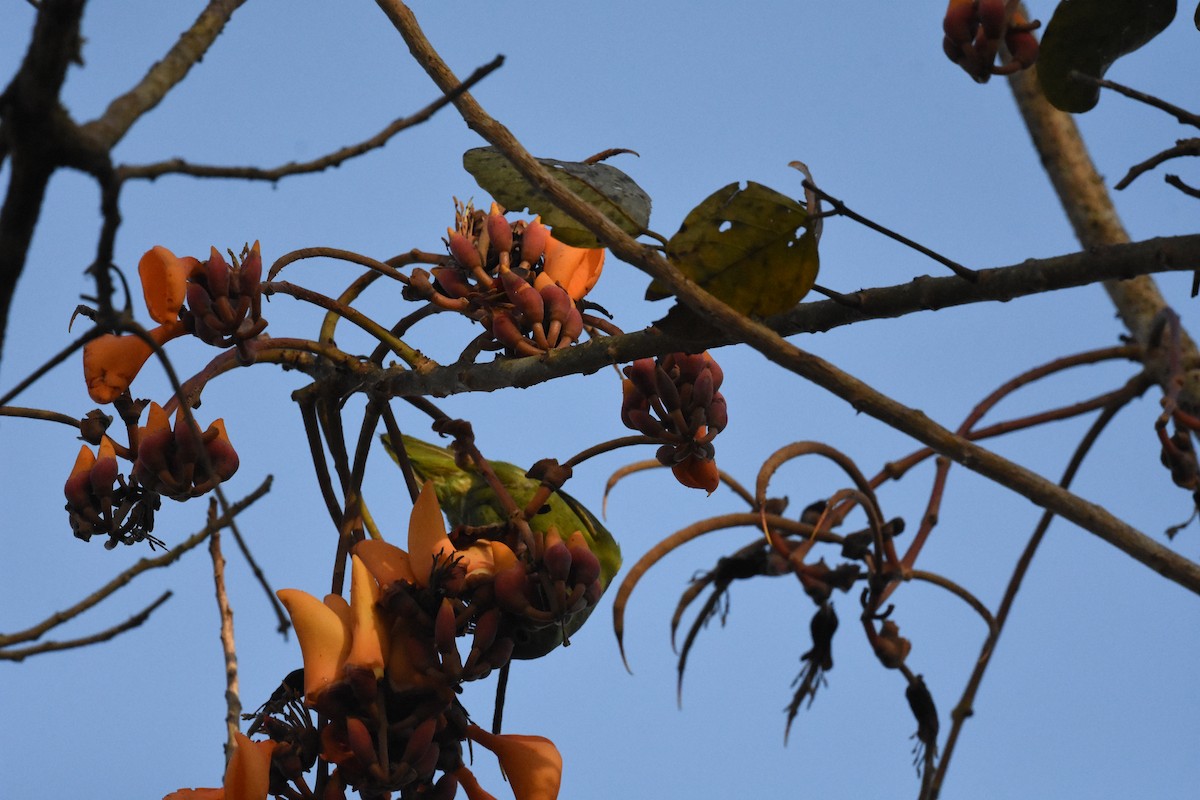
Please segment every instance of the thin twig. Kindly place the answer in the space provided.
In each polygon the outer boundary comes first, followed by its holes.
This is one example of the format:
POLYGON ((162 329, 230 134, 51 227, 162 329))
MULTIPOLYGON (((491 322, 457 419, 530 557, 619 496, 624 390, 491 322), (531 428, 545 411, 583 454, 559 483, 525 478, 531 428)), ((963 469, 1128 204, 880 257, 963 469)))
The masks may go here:
POLYGON ((427 121, 439 110, 451 102, 458 94, 467 90, 503 64, 504 56, 499 54, 493 60, 478 68, 456 89, 443 95, 414 114, 395 119, 375 135, 358 143, 341 148, 318 158, 302 162, 291 162, 272 168, 262 168, 247 166, 225 166, 193 164, 181 158, 176 158, 145 165, 121 165, 116 169, 121 179, 155 179, 166 174, 181 174, 194 177, 257 180, 276 182, 286 177, 320 172, 384 146, 393 137, 402 131, 427 121))
POLYGON ((947 267, 959 277, 971 282, 978 280, 978 272, 948 258, 850 209, 840 200, 831 196, 819 188, 810 180, 806 178, 802 182, 803 187, 831 205, 832 209, 830 213, 844 216, 915 250, 947 267))
POLYGON ((1131 167, 1124 177, 1115 185, 1115 189, 1122 190, 1131 184, 1136 178, 1163 163, 1174 158, 1189 156, 1200 156, 1200 138, 1191 138, 1177 141, 1174 146, 1166 149, 1131 167))
MULTIPOLYGON (((922 795, 922 800, 936 800, 965 720, 973 714, 974 699, 1021 585, 1036 551, 1056 514, 1048 510, 1042 516, 1019 558, 995 616, 995 623, 985 642, 960 700, 951 713, 952 722, 935 775, 922 795)), ((1129 396, 1115 401, 1101 412, 1080 442, 1063 474, 1060 484, 1065 487, 1069 486, 1086 456, 1108 423, 1129 401, 1129 396)))
MULTIPOLYGON (((233 535, 239 550, 250 568, 255 579, 263 590, 277 618, 277 630, 286 640, 288 631, 291 627, 291 622, 282 605, 271 586, 264 572, 251 552, 235 520, 231 520, 228 527, 233 535)), ((214 493, 223 505, 228 506, 228 501, 220 485, 214 487, 214 493)))
POLYGON ((215 530, 225 527, 238 515, 269 491, 273 479, 269 475, 258 488, 230 506, 220 517, 161 555, 153 558, 142 558, 94 592, 66 609, 56 612, 41 622, 25 630, 9 634, 0 634, 0 648, 13 644, 37 639, 56 626, 75 618, 96 605, 130 582, 140 574, 149 570, 169 566, 187 552, 201 543, 215 530))
POLYGON ((166 591, 156 600, 144 609, 125 621, 119 624, 92 635, 63 641, 49 641, 28 647, 12 650, 0 650, 0 660, 21 661, 30 656, 44 653, 74 649, 110 640, 122 633, 143 624, 156 609, 172 596, 172 591, 166 591))
POLYGON ((1071 71, 1071 80, 1082 80, 1103 88, 1107 88, 1125 96, 1165 112, 1176 118, 1179 123, 1190 126, 1200 128, 1200 116, 1152 95, 1147 94, 1127 86, 1102 78, 1078 71, 1071 71))
MULTIPOLYGON (((228 764, 236 744, 235 736, 240 730, 239 722, 242 709, 239 692, 238 669, 233 623, 233 612, 229 602, 225 584, 225 561, 220 548, 220 532, 215 530, 209 539, 209 552, 212 560, 215 591, 220 621, 219 635, 224 659, 227 739, 225 746, 225 759, 228 764)), ((216 518, 217 505, 214 499, 209 506, 209 522, 216 518)))

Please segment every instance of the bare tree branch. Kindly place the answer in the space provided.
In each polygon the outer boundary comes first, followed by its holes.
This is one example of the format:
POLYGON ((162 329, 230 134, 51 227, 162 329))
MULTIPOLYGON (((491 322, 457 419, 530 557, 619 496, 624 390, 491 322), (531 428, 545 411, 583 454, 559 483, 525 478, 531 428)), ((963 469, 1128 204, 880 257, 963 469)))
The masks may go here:
POLYGON ((458 93, 464 92, 503 64, 504 56, 499 55, 490 62, 476 69, 456 91, 445 94, 415 113, 395 120, 375 135, 361 142, 341 148, 318 158, 303 162, 291 162, 272 168, 202 165, 190 163, 180 158, 143 165, 121 165, 116 169, 120 179, 154 179, 167 174, 182 174, 196 177, 259 180, 274 182, 288 176, 320 172, 331 167, 336 167, 348 160, 382 147, 399 132, 427 121, 439 110, 450 103, 458 93))
POLYGON ((44 653, 75 649, 110 640, 120 634, 143 624, 156 609, 172 596, 172 591, 166 591, 147 607, 123 622, 92 635, 63 641, 49 641, 28 647, 10 650, 0 650, 0 660, 21 661, 30 656, 44 653))
MULTIPOLYGON (((1086 248, 1126 244, 1130 239, 1118 216, 1103 179, 1096 170, 1072 116, 1051 106, 1038 86, 1036 67, 1010 76, 1009 83, 1035 147, 1081 244, 1086 248)), ((1152 278, 1145 276, 1126 281, 1106 281, 1104 285, 1126 327, 1138 343, 1149 349, 1155 319, 1168 305, 1152 278)), ((1186 408, 1200 408, 1200 372, 1185 378, 1185 395, 1180 401, 1186 408)), ((1195 364, 1198 350, 1193 340, 1185 332, 1181 344, 1185 358, 1195 364)), ((1165 388, 1168 378, 1165 369, 1160 367, 1155 372, 1156 381, 1165 388)))
POLYGON ((141 116, 158 105, 171 89, 185 77, 193 66, 203 58, 234 12, 246 0, 211 0, 193 24, 181 36, 160 61, 156 62, 137 85, 111 102, 102 116, 83 125, 84 132, 108 151, 116 145, 141 116))
POLYGON ((273 479, 269 475, 258 488, 231 506, 228 512, 211 521, 203 528, 161 555, 154 558, 143 558, 129 567, 92 594, 66 609, 56 612, 41 622, 25 630, 9 634, 0 634, 0 649, 14 644, 38 639, 49 630, 80 615, 132 581, 138 575, 149 570, 167 566, 204 541, 212 532, 228 525, 235 517, 268 492, 273 479))

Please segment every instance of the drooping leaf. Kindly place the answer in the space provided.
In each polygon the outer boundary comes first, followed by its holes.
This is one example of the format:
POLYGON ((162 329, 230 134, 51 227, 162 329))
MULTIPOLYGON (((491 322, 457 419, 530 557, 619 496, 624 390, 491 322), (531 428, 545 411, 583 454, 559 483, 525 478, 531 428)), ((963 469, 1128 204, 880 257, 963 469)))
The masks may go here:
MULTIPOLYGON (((667 244, 667 256, 684 274, 705 289, 743 314, 770 316, 790 309, 811 289, 818 271, 819 263, 815 225, 802 204, 760 184, 749 182, 743 189, 736 182, 716 191, 688 214, 679 230, 667 244)), ((647 289, 647 300, 661 299, 669 294, 657 281, 647 289)))
MULTIPOLYGON (((524 209, 541 216, 543 223, 551 227, 555 238, 573 247, 596 248, 602 246, 591 233, 571 217, 555 207, 548 197, 525 179, 494 146, 468 150, 463 157, 464 167, 499 204, 510 210, 519 211, 524 209)), ((540 158, 539 162, 554 172, 556 178, 631 236, 640 235, 649 223, 651 200, 644 190, 625 173, 609 165, 600 163, 593 164, 540 158)))
POLYGON ((1100 79, 1118 58, 1138 49, 1159 34, 1175 17, 1177 0, 1062 0, 1046 28, 1042 41, 1037 68, 1041 86, 1048 100, 1057 108, 1074 113, 1083 113, 1094 107, 1098 101, 1100 89, 1091 83, 1071 76, 1074 71, 1100 79))

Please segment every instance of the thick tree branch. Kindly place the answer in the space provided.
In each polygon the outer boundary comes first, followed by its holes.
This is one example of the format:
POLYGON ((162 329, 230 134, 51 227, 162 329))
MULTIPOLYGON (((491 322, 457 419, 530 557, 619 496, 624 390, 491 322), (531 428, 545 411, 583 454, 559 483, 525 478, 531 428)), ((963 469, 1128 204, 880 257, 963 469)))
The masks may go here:
MULTIPOLYGON (((895 401, 816 356, 796 348, 763 324, 746 318, 690 282, 655 249, 639 243, 563 185, 525 150, 508 129, 487 114, 469 94, 463 94, 454 103, 468 125, 500 150, 523 176, 602 241, 614 254, 666 283, 687 306, 707 317, 730 336, 750 344, 774 362, 828 390, 860 410, 934 448, 938 452, 1011 489, 1097 535, 1173 581, 1200 594, 1200 564, 1193 563, 1151 539, 1103 509, 1076 496, 1040 476, 948 431, 922 414, 895 401)), ((448 91, 459 82, 424 36, 410 9, 398 0, 376 0, 405 40, 412 54, 443 91, 448 91)))
MULTIPOLYGON (((1129 238, 1118 216, 1102 177, 1095 168, 1072 116, 1055 108, 1045 98, 1038 85, 1035 68, 1009 76, 1009 84, 1037 151, 1080 243, 1086 248, 1100 247, 1129 243, 1129 238)), ((1156 318, 1168 306, 1152 277, 1143 276, 1129 281, 1106 281, 1104 285, 1122 320, 1136 341, 1148 349, 1156 318)), ((1179 400, 1182 406, 1193 413, 1200 411, 1200 371, 1192 370, 1184 379, 1184 389, 1179 400)), ((1197 348, 1192 339, 1184 332, 1181 343, 1185 358, 1196 364, 1197 348)), ((1157 382, 1165 387, 1170 377, 1161 359, 1154 371, 1157 382)))
POLYGON ((59 95, 69 64, 79 60, 79 26, 85 0, 48 0, 40 6, 32 37, 23 62, 13 80, 0 97, 0 116, 2 120, 3 148, 10 161, 10 181, 0 213, 0 350, 2 354, 9 310, 18 279, 22 273, 49 179, 58 164, 55 151, 60 131, 69 121, 59 102, 59 95))
MULTIPOLYGON (((986 301, 1002 301, 1092 283, 1100 280, 1130 278, 1134 273, 1193 269, 1200 265, 1200 235, 1158 239, 1027 262, 1018 265, 979 270, 977 283, 970 283, 955 276, 936 278, 920 277, 904 284, 862 290, 851 295, 859 304, 854 307, 827 300, 800 304, 794 311, 766 320, 765 324, 781 336, 822 332, 850 324, 986 301)), ((405 396, 426 395, 441 396, 472 391, 493 391, 509 387, 526 387, 571 374, 590 374, 609 366, 669 351, 697 351, 732 344, 735 340, 717 330, 699 331, 694 335, 671 334, 652 327, 643 331, 601 338, 541 357, 497 360, 468 366, 450 365, 425 372, 391 370, 383 385, 388 393, 405 396)))

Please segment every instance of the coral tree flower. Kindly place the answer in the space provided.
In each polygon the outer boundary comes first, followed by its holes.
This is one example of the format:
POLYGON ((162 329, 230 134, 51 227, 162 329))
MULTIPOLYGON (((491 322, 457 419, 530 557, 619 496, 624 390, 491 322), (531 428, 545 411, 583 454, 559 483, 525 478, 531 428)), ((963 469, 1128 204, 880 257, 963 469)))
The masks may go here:
MULTIPOLYGON (((510 783, 516 800, 556 800, 561 785, 562 757, 553 743, 545 737, 513 734, 493 734, 477 726, 472 725, 467 728, 467 738, 494 752, 510 783)), ((461 767, 457 774, 470 800, 486 800, 493 796, 480 788, 474 777, 466 767, 461 767)))
POLYGON ((266 800, 269 789, 271 758, 276 743, 270 740, 252 741, 242 733, 235 733, 236 745, 227 767, 222 788, 180 789, 165 796, 162 800, 266 800))
POLYGON ((378 677, 383 676, 384 654, 388 649, 388 628, 377 607, 380 591, 375 580, 359 558, 355 555, 352 559, 351 602, 347 603, 340 595, 329 594, 322 602, 302 591, 294 589, 278 590, 277 595, 287 610, 295 627, 303 658, 306 703, 312 707, 326 687, 342 678, 347 667, 369 669, 378 677))
POLYGON ((138 448, 133 474, 143 486, 177 500, 184 500, 207 492, 236 473, 240 460, 228 437, 223 419, 217 419, 197 437, 187 422, 181 409, 177 412, 173 431, 167 412, 153 401, 149 407, 146 426, 139 427, 138 448), (205 469, 201 451, 206 455, 211 472, 205 469))
MULTIPOLYGON (((144 254, 139 262, 139 277, 142 285, 144 301, 152 319, 161 324, 147 333, 159 346, 186 333, 185 324, 178 318, 186 296, 188 278, 200 274, 201 266, 197 258, 177 257, 165 247, 156 246, 144 254)), ((89 395, 99 403, 110 403, 128 389, 132 381, 153 352, 153 348, 138 336, 108 334, 89 342, 84 349, 84 373, 89 395)))
MULTIPOLYGON (((122 335, 104 334, 85 345, 83 356, 84 374, 89 396, 98 403, 110 403, 127 390, 138 373, 153 352, 153 348, 138 336, 131 334, 122 335)), ((147 333, 159 346, 186 333, 184 323, 177 321, 160 325, 147 333)))
POLYGON ((453 560, 463 569, 467 583, 495 575, 499 561, 500 568, 516 562, 515 556, 504 543, 482 540, 464 549, 457 549, 449 539, 432 480, 425 481, 411 514, 408 538, 408 558, 417 586, 429 586, 435 565, 442 566, 453 560))
POLYGON ((165 247, 156 246, 144 254, 140 260, 138 269, 145 303, 152 319, 161 324, 169 324, 177 320, 186 296, 188 278, 202 274, 199 259, 192 257, 178 257, 165 247))
POLYGON ((543 272, 536 278, 534 286, 540 291, 544 286, 558 284, 577 302, 587 295, 596 284, 600 276, 605 258, 605 250, 598 248, 577 248, 566 245, 551 236, 545 248, 543 272))

